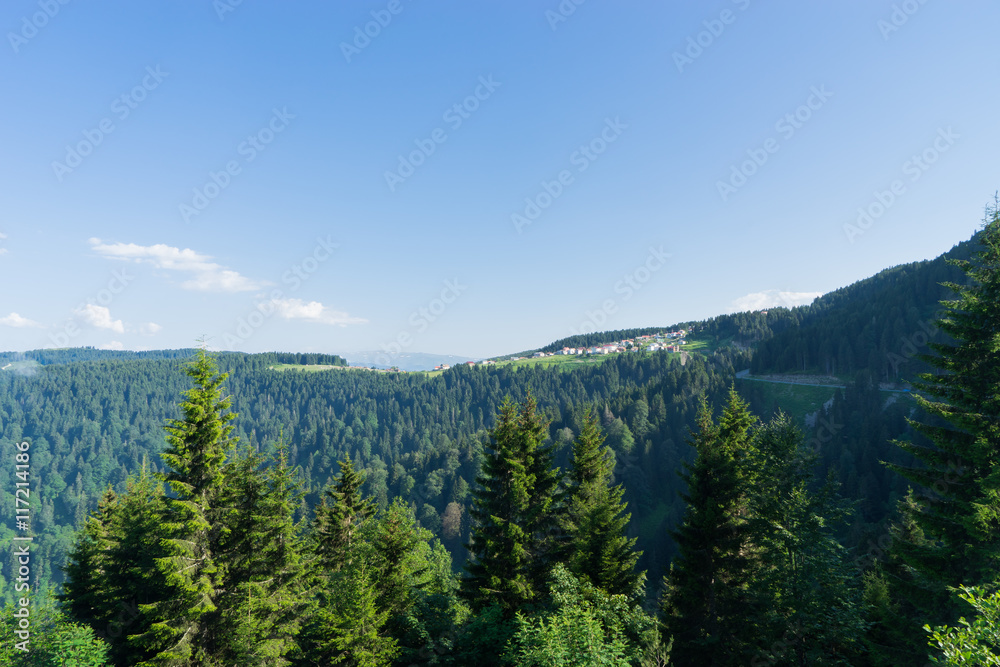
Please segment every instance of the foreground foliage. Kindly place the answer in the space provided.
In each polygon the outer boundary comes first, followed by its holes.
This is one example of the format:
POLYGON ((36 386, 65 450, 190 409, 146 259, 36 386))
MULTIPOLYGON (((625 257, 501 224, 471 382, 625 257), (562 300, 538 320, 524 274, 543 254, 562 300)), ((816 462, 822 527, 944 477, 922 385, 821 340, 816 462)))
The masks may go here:
POLYGON ((70 621, 62 612, 48 604, 31 609, 31 637, 25 652, 19 649, 14 632, 19 626, 13 608, 9 607, 0 610, 0 633, 5 638, 0 647, 0 664, 11 667, 45 667, 64 666, 71 667, 101 667, 107 664, 108 646, 90 627, 70 621))
POLYGON ((834 537, 833 529, 847 513, 829 484, 813 491, 814 453, 806 448, 801 434, 782 414, 762 425, 751 416, 744 401, 733 390, 717 423, 704 402, 701 409, 698 430, 693 436, 697 457, 686 473, 688 513, 676 535, 681 552, 665 582, 663 608, 668 632, 676 643, 675 654, 680 664, 726 665, 765 664, 856 664, 861 652, 861 639, 865 628, 858 587, 847 553, 834 537))
POLYGON ((974 665, 991 666, 1000 665, 1000 592, 988 596, 983 588, 963 587, 957 595, 974 608, 976 614, 972 621, 960 617, 958 627, 939 626, 933 629, 928 625, 923 626, 930 636, 929 644, 939 650, 931 653, 931 661, 936 664, 951 666, 970 666, 974 665))
POLYGON ((936 354, 925 358, 938 372, 923 375, 920 387, 927 395, 916 397, 927 418, 912 425, 928 442, 899 442, 901 448, 917 457, 919 465, 895 468, 924 492, 910 494, 901 506, 902 520, 895 531, 888 571, 889 595, 883 610, 888 630, 878 640, 890 648, 886 653, 910 652, 910 662, 917 665, 922 657, 911 649, 911 637, 925 625, 954 625, 967 605, 957 593, 965 587, 996 590, 1000 583, 1000 462, 996 457, 1000 447, 1000 293, 1000 209, 990 208, 972 259, 952 262, 968 276, 968 284, 950 283, 956 297, 944 303, 945 313, 939 325, 954 341, 930 345, 936 354))
POLYGON ((558 564, 552 570, 549 587, 549 601, 541 611, 531 615, 517 615, 516 630, 507 649, 507 659, 511 664, 535 667, 573 666, 586 667, 610 666, 623 667, 639 663, 650 648, 656 647, 658 631, 656 620, 627 596, 611 594, 573 576, 565 566, 558 564))

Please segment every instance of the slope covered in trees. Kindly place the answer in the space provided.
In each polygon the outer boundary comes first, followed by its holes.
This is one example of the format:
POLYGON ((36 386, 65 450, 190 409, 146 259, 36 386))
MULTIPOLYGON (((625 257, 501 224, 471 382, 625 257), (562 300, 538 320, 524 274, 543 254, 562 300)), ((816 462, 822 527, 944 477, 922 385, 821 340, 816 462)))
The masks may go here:
MULTIPOLYGON (((679 664, 922 664, 928 649, 915 639, 923 623, 940 649, 992 655, 989 627, 998 575, 996 435, 996 325, 1000 218, 995 213, 981 236, 951 253, 971 261, 900 266, 802 308, 725 316, 696 326, 722 346, 710 354, 625 353, 569 372, 539 367, 455 368, 439 376, 337 370, 321 373, 275 372, 274 364, 343 363, 338 357, 220 354, 215 363, 199 352, 194 361, 173 351, 132 356, 93 350, 62 350, 36 354, 33 373, 0 373, 0 453, 12 455, 21 439, 32 442, 33 590, 42 594, 67 575, 60 609, 42 613, 53 640, 42 645, 46 661, 79 650, 117 664, 663 664, 671 641, 679 664), (734 385, 734 375, 783 339, 803 350, 801 369, 846 374, 840 350, 821 367, 808 366, 809 355, 847 331, 869 355, 804 432, 765 399, 759 385, 734 385), (925 367, 917 398, 880 391, 887 363, 910 376, 925 367), (901 326, 888 316, 905 312, 904 323, 915 317, 926 338, 902 336, 900 362, 885 342, 901 326), (986 619, 956 631, 959 616, 977 611, 986 619), (937 323, 936 298, 957 294, 937 323), (661 593, 659 618, 649 603, 661 593)), ((11 538, 13 472, 0 469, 1 539, 11 538)), ((1 582, 5 603, 13 600, 13 559, 7 560, 1 582)))
POLYGON ((964 283, 967 277, 948 260, 968 258, 977 246, 976 238, 960 244, 936 259, 893 267, 874 276, 820 297, 812 305, 797 309, 798 325, 788 328, 761 342, 755 352, 751 368, 754 374, 793 372, 797 371, 830 374, 850 377, 860 371, 870 371, 876 382, 899 382, 912 380, 930 367, 917 356, 926 351, 928 342, 943 342, 945 337, 934 324, 941 309, 940 302, 950 297, 953 291, 944 283, 964 283))
MULTIPOLYGON (((672 547, 661 526, 676 521, 682 508, 673 472, 684 455, 684 439, 695 410, 693 397, 701 391, 717 398, 732 379, 734 366, 747 363, 736 354, 692 358, 683 366, 675 356, 648 354, 623 356, 569 373, 539 368, 456 368, 438 377, 340 370, 312 373, 269 370, 280 358, 273 355, 221 354, 219 367, 230 374, 226 387, 232 399, 234 436, 257 451, 282 441, 288 444, 289 465, 302 467, 306 494, 299 518, 319 502, 321 488, 339 473, 337 462, 349 458, 366 474, 365 491, 383 508, 397 495, 414 506, 420 524, 440 535, 448 547, 461 558, 469 527, 470 488, 474 485, 488 428, 505 394, 520 401, 530 388, 548 421, 544 437, 552 442, 558 465, 566 466, 574 436, 581 431, 586 407, 595 405, 616 458, 615 477, 624 484, 633 517, 630 528, 648 559, 662 560, 672 547)), ((29 438, 35 453, 34 495, 40 584, 61 581, 59 566, 69 549, 73 531, 96 506, 109 484, 122 491, 128 474, 139 470, 145 460, 152 472, 164 469, 159 456, 165 445, 162 423, 179 415, 175 399, 185 387, 181 359, 108 359, 41 366, 33 375, 0 373, 0 454, 12 457, 14 444, 29 438)), ((13 515, 13 471, 0 467, 0 538, 10 538, 13 515)), ((9 558, 1 575, 11 582, 9 558)), ((9 601, 14 591, 4 585, 2 595, 9 601)))
POLYGON ((806 310, 805 306, 791 309, 779 307, 766 312, 744 312, 722 315, 703 321, 682 322, 667 326, 638 328, 578 334, 555 341, 539 349, 543 352, 554 352, 566 347, 587 347, 670 331, 683 330, 693 332, 700 338, 706 338, 715 342, 733 342, 739 347, 750 347, 798 324, 806 310))

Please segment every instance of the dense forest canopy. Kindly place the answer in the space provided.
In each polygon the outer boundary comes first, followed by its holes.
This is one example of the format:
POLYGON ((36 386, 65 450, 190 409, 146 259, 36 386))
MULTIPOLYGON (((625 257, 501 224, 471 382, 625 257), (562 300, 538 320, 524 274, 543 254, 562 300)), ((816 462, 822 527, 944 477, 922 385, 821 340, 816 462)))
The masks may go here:
MULTIPOLYGON (((882 664, 919 618, 927 618, 941 647, 972 640, 941 624, 955 624, 963 604, 994 614, 992 566, 988 516, 968 535, 941 528, 941 516, 957 525, 996 490, 941 482, 925 470, 988 473, 995 394, 973 395, 996 380, 977 359, 997 353, 975 324, 996 316, 994 263, 1000 224, 995 218, 979 236, 935 260, 895 267, 801 307, 725 315, 701 322, 573 336, 540 349, 587 346, 683 328, 701 351, 678 354, 638 349, 568 369, 540 365, 458 366, 438 375, 350 369, 337 354, 221 353, 208 358, 200 349, 124 352, 80 348, 0 354, 0 455, 13 461, 19 442, 31 442, 32 588, 41 599, 61 591, 69 618, 52 608, 48 623, 118 665, 160 654, 187 656, 153 664, 328 664, 463 664, 490 654, 494 664, 555 664, 587 646, 621 664, 664 664, 671 639, 682 664, 882 664), (103 644, 86 633, 113 613, 96 601, 101 584, 84 573, 116 564, 132 569, 135 587, 149 589, 128 643, 103 644), (823 374, 835 387, 780 389, 763 376, 788 373, 823 374), (963 539, 966 567, 944 567, 935 549, 963 539), (269 579, 251 557, 261 539, 290 547, 260 552, 279 577, 269 579), (207 598, 247 613, 249 626, 205 610, 207 598), (179 558, 200 564, 178 580, 167 564, 179 558), (268 661, 246 648, 271 632, 268 661), (964 413, 925 397, 961 397, 964 413), (966 388, 952 379, 985 368, 966 388), (747 608, 755 610, 755 625, 739 627, 747 608), (254 594, 275 601, 269 608, 252 605, 254 594), (963 603, 943 585, 965 588, 963 603), (246 634, 226 639, 227 622, 246 634), (309 373, 296 366, 339 366, 309 373)), ((15 469, 0 467, 0 539, 13 538, 15 469)), ((16 557, 9 553, 0 572, 0 595, 8 608, 15 604, 16 557)), ((921 644, 907 654, 906 664, 917 664, 926 654, 921 644)))
MULTIPOLYGON (((702 392, 719 397, 731 380, 735 365, 746 365, 744 357, 726 353, 681 363, 676 356, 648 354, 610 358, 602 364, 565 373, 555 369, 457 367, 438 377, 353 370, 314 372, 276 371, 270 367, 286 361, 287 355, 220 354, 219 367, 230 374, 227 384, 233 403, 235 433, 245 445, 264 451, 286 442, 291 464, 301 466, 307 487, 306 506, 317 503, 319 490, 337 473, 337 461, 349 457, 367 471, 366 491, 384 507, 397 495, 415 505, 421 524, 442 535, 449 548, 460 554, 468 529, 469 488, 474 482, 485 432, 505 395, 521 400, 530 388, 550 421, 548 437, 558 444, 559 460, 564 462, 586 406, 598 405, 612 445, 620 459, 617 473, 625 478, 635 520, 633 529, 656 537, 643 547, 651 554, 667 554, 670 547, 659 524, 674 522, 683 506, 675 495, 655 492, 662 481, 678 489, 673 472, 681 460, 684 440, 694 412, 693 397, 702 392)), ((12 455, 14 443, 29 438, 36 453, 39 543, 44 552, 41 583, 61 581, 59 570, 75 528, 93 508, 108 484, 121 489, 127 477, 146 461, 153 471, 162 467, 158 454, 164 448, 163 422, 177 416, 176 398, 184 389, 183 358, 111 359, 44 365, 31 374, 0 373, 0 452, 12 455)), ((12 470, 0 469, 0 498, 6 520, 0 530, 10 536, 12 470)), ((8 561, 4 581, 11 581, 8 561)))
POLYGON ((754 373, 781 372, 811 372, 847 376, 863 370, 871 372, 877 381, 894 383, 913 380, 919 373, 930 371, 929 366, 917 357, 918 348, 923 348, 929 341, 942 342, 945 337, 934 324, 941 311, 941 301, 950 298, 952 291, 945 283, 964 283, 967 277, 949 260, 967 260, 978 244, 974 239, 958 245, 946 254, 933 260, 908 264, 887 269, 872 277, 822 296, 809 306, 798 309, 798 326, 788 328, 761 342, 755 352, 751 368, 754 373))

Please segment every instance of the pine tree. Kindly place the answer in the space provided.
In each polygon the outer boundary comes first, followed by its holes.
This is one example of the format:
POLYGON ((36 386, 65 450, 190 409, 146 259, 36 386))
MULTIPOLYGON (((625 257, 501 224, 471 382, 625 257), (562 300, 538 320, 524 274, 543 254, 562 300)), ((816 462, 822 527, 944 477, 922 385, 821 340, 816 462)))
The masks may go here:
POLYGON ((949 343, 930 343, 937 356, 926 355, 923 359, 937 369, 938 374, 923 374, 917 387, 926 395, 915 396, 928 420, 911 424, 932 442, 932 447, 912 442, 897 442, 902 449, 914 455, 923 466, 893 468, 928 491, 916 502, 909 504, 905 520, 913 522, 919 540, 896 539, 891 550, 906 566, 909 590, 896 586, 918 613, 911 621, 912 636, 918 636, 922 625, 954 624, 964 604, 950 588, 1000 585, 1000 462, 996 456, 1000 448, 1000 254, 1000 212, 995 205, 988 208, 984 226, 977 238, 978 247, 971 260, 949 260, 967 274, 968 284, 946 283, 956 297, 943 303, 946 313, 937 325, 954 340, 949 343))
POLYGON ((490 431, 491 443, 482 463, 471 511, 473 523, 470 561, 466 564, 467 576, 463 581, 463 593, 477 610, 495 603, 508 615, 544 594, 547 574, 558 543, 555 529, 559 521, 557 492, 560 472, 552 467, 552 450, 543 444, 545 425, 537 413, 534 399, 530 395, 519 407, 507 398, 501 405, 494 428, 490 431))
POLYGON ((433 536, 430 532, 417 526, 412 510, 402 499, 397 498, 376 521, 372 522, 367 537, 375 555, 372 574, 377 592, 379 608, 387 611, 392 619, 405 615, 413 604, 415 595, 425 582, 426 564, 420 562, 419 554, 421 543, 425 543, 433 536))
POLYGON ((473 495, 473 505, 470 511, 473 523, 471 544, 466 545, 470 552, 470 560, 466 563, 467 577, 462 581, 463 592, 477 610, 493 602, 510 614, 535 596, 527 571, 531 553, 531 541, 524 525, 530 502, 532 482, 527 471, 530 464, 520 447, 517 420, 517 408, 508 397, 500 407, 494 428, 490 431, 491 445, 483 460, 473 495))
POLYGON ((319 648, 330 656, 330 662, 320 664, 343 665, 347 667, 387 667, 399 651, 397 642, 382 631, 389 619, 389 611, 380 608, 375 574, 368 558, 359 556, 351 559, 336 578, 337 585, 332 592, 331 604, 327 608, 329 637, 319 648))
POLYGON ((399 502, 395 503, 383 517, 377 517, 373 502, 361 494, 364 479, 349 459, 339 463, 341 472, 317 509, 312 526, 313 561, 311 565, 314 603, 308 611, 299 640, 296 664, 366 666, 387 665, 398 652, 398 644, 386 627, 393 613, 406 610, 411 601, 411 555, 419 538, 411 511, 399 502))
POLYGON ((389 664, 398 651, 398 644, 385 630, 390 618, 390 612, 380 605, 380 589, 376 567, 377 557, 371 544, 363 539, 355 539, 348 546, 345 560, 338 569, 315 577, 316 585, 312 592, 313 602, 306 612, 302 630, 298 637, 298 645, 293 654, 293 665, 342 665, 348 667, 381 667, 389 664))
POLYGON ((105 559, 111 542, 108 532, 108 524, 118 500, 117 494, 110 487, 105 492, 96 510, 86 520, 83 526, 78 532, 63 569, 66 575, 66 581, 58 598, 64 610, 74 621, 96 628, 102 628, 110 621, 108 614, 110 608, 107 585, 111 582, 105 559))
POLYGON ((129 637, 149 630, 151 619, 141 611, 141 607, 163 600, 168 593, 164 590, 163 579, 156 567, 156 559, 168 555, 161 544, 165 536, 162 526, 163 508, 162 485, 150 476, 144 463, 141 473, 128 479, 123 493, 106 492, 98 508, 78 534, 65 568, 68 577, 59 600, 73 620, 88 625, 109 644, 109 657, 114 664, 133 665, 153 656, 151 652, 131 643, 129 637))
POLYGON ((531 483, 529 490, 528 511, 526 515, 525 530, 531 541, 528 576, 534 590, 544 593, 547 589, 551 568, 557 561, 558 550, 565 539, 559 528, 564 512, 564 496, 558 491, 562 481, 561 471, 554 466, 555 454, 552 444, 545 444, 548 424, 538 412, 535 399, 529 391, 519 410, 518 419, 521 447, 528 462, 527 471, 531 483))
POLYGON ((222 395, 222 384, 227 375, 217 373, 214 361, 203 348, 185 370, 195 386, 185 392, 181 406, 184 418, 172 420, 166 427, 168 448, 160 455, 170 470, 161 477, 175 495, 165 498, 164 528, 168 536, 160 542, 169 554, 156 560, 157 569, 163 577, 166 594, 160 601, 140 606, 144 616, 153 621, 147 631, 131 639, 133 644, 151 652, 153 657, 139 664, 143 667, 209 662, 216 649, 218 629, 209 622, 214 612, 222 576, 215 555, 222 526, 219 519, 217 503, 223 480, 222 468, 227 455, 235 445, 230 422, 235 416, 228 412, 231 399, 222 395))
POLYGON ((746 657, 747 651, 744 641, 746 589, 750 578, 750 558, 746 550, 749 534, 745 515, 747 471, 738 446, 746 444, 751 420, 745 403, 732 390, 719 425, 713 422, 711 411, 703 398, 699 410, 692 442, 697 456, 682 476, 689 490, 683 496, 688 506, 683 525, 673 534, 680 550, 666 582, 663 604, 667 634, 674 639, 674 653, 679 664, 715 666, 740 664, 746 657))
POLYGON ((327 489, 321 502, 317 509, 312 531, 314 546, 321 568, 328 571, 337 571, 346 565, 359 528, 374 512, 374 506, 371 500, 363 497, 361 491, 364 481, 364 475, 356 471, 350 457, 345 461, 339 462, 340 474, 333 485, 327 489))
POLYGON ((752 554, 753 571, 746 608, 747 625, 751 627, 758 657, 774 658, 781 664, 857 664, 865 628, 859 588, 845 549, 836 540, 832 531, 843 523, 850 510, 836 495, 836 483, 831 480, 814 492, 815 453, 805 447, 802 434, 784 414, 779 414, 768 423, 754 429, 750 450, 751 459, 748 480, 748 552, 752 554))
POLYGON ((284 657, 292 650, 305 606, 305 569, 299 535, 292 516, 302 496, 301 483, 287 464, 285 449, 268 459, 248 451, 226 466, 226 490, 219 496, 220 519, 225 527, 216 555, 217 560, 226 564, 217 601, 219 612, 211 621, 226 630, 218 634, 219 658, 225 664, 252 665, 277 665, 288 664, 284 657))
POLYGON ((621 485, 610 487, 615 457, 609 448, 602 446, 603 440, 597 416, 588 410, 581 432, 574 442, 572 452, 572 462, 568 475, 566 526, 572 536, 567 556, 568 566, 571 572, 612 595, 640 595, 644 574, 636 572, 635 565, 642 552, 633 550, 637 538, 626 538, 625 533, 631 515, 625 513, 626 505, 622 500, 624 490, 621 485))
POLYGON ((922 530, 913 519, 919 512, 920 500, 910 488, 905 496, 898 504, 899 521, 889 528, 893 543, 884 562, 876 562, 864 573, 865 597, 869 610, 866 619, 870 624, 865 638, 869 653, 869 663, 874 666, 910 665, 923 667, 926 663, 927 655, 926 647, 913 641, 914 624, 923 616, 917 605, 926 604, 926 590, 900 555, 899 545, 922 545, 927 541, 922 530))

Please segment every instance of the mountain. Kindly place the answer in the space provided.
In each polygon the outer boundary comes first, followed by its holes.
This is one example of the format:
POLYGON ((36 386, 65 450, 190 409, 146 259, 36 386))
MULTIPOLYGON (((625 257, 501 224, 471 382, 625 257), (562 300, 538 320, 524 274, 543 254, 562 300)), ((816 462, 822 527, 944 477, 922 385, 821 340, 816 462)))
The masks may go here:
POLYGON ((894 383, 907 381, 930 368, 917 357, 929 351, 928 342, 942 342, 944 336, 933 324, 942 300, 950 298, 952 292, 944 283, 964 283, 966 277, 950 260, 968 260, 977 243, 975 236, 936 259, 892 267, 866 279, 820 297, 810 305, 796 309, 798 322, 758 345, 752 364, 752 373, 814 372, 849 377, 859 371, 871 371, 878 381, 894 383))
MULTIPOLYGON (((373 373, 355 369, 308 373, 278 371, 280 365, 347 365, 336 355, 219 353, 236 418, 233 422, 241 442, 260 451, 284 443, 305 481, 307 495, 299 517, 305 518, 338 468, 337 461, 350 457, 366 476, 365 491, 382 506, 398 495, 413 507, 421 524, 438 534, 460 564, 469 535, 468 507, 486 436, 504 396, 519 400, 531 392, 548 421, 547 436, 555 448, 557 465, 566 468, 570 443, 582 428, 584 411, 593 406, 616 457, 615 480, 624 484, 632 518, 628 529, 644 553, 640 566, 657 582, 676 549, 670 534, 684 512, 678 468, 693 457, 688 438, 701 394, 718 408, 729 387, 735 385, 763 420, 780 409, 795 416, 824 468, 840 481, 843 494, 862 502, 846 543, 858 547, 880 535, 906 485, 880 462, 907 463, 891 440, 916 438, 906 420, 916 409, 908 395, 883 391, 879 382, 904 380, 919 368, 914 354, 935 336, 930 319, 948 290, 939 283, 957 278, 947 259, 968 257, 971 241, 938 259, 895 267, 820 298, 810 306, 720 316, 706 321, 655 328, 591 334, 574 344, 606 342, 652 331, 687 329, 689 354, 633 351, 578 364, 465 366, 463 357, 409 353, 379 364, 376 351, 349 355, 351 365, 396 365, 403 370, 425 370, 446 362, 454 367, 443 373, 373 373), (735 378, 737 371, 750 367, 755 374, 818 372, 835 375, 843 389, 769 383, 735 378), (462 520, 442 522, 445 514, 462 520)), ((118 488, 145 463, 160 470, 166 420, 178 417, 178 400, 189 385, 181 369, 194 350, 119 352, 85 348, 0 354, 0 442, 0 455, 13 459, 16 442, 31 441, 35 546, 39 554, 36 585, 44 589, 61 581, 60 568, 77 528, 109 485, 118 488)), ((0 540, 13 537, 13 468, 0 466, 0 540)), ((13 593, 11 563, 4 562, 0 593, 8 603, 13 593)), ((565 338, 540 349, 557 349, 572 342, 565 338)))
MULTIPOLYGON (((668 531, 683 509, 674 472, 687 454, 684 442, 702 392, 718 404, 734 374, 734 363, 743 367, 748 359, 728 354, 697 355, 683 363, 678 355, 648 353, 616 356, 566 372, 554 367, 456 367, 435 377, 420 373, 385 374, 356 369, 308 373, 277 370, 277 355, 219 354, 219 367, 230 374, 224 386, 232 399, 235 433, 243 444, 264 451, 283 441, 306 482, 307 497, 301 516, 318 502, 320 491, 338 471, 337 461, 350 457, 366 476, 365 491, 383 506, 397 495, 413 505, 422 524, 438 533, 461 562, 468 535, 468 505, 487 431, 505 395, 522 400, 531 391, 549 421, 548 433, 565 468, 571 439, 580 431, 585 407, 596 404, 619 460, 617 471, 633 510, 633 533, 640 537, 651 569, 670 554, 668 531), (443 533, 442 517, 450 506, 464 518, 456 533, 443 533)), ((14 456, 16 442, 30 441, 32 453, 33 496, 38 502, 32 526, 39 555, 38 584, 43 588, 61 581, 60 567, 70 545, 74 527, 80 525, 108 485, 118 488, 147 461, 152 470, 163 470, 157 456, 164 446, 164 422, 179 417, 178 400, 187 387, 182 358, 111 359, 42 364, 33 376, 0 372, 0 455, 14 456)), ((13 469, 0 468, 0 540, 13 537, 13 469)), ((0 592, 12 596, 11 571, 4 569, 0 592)))

